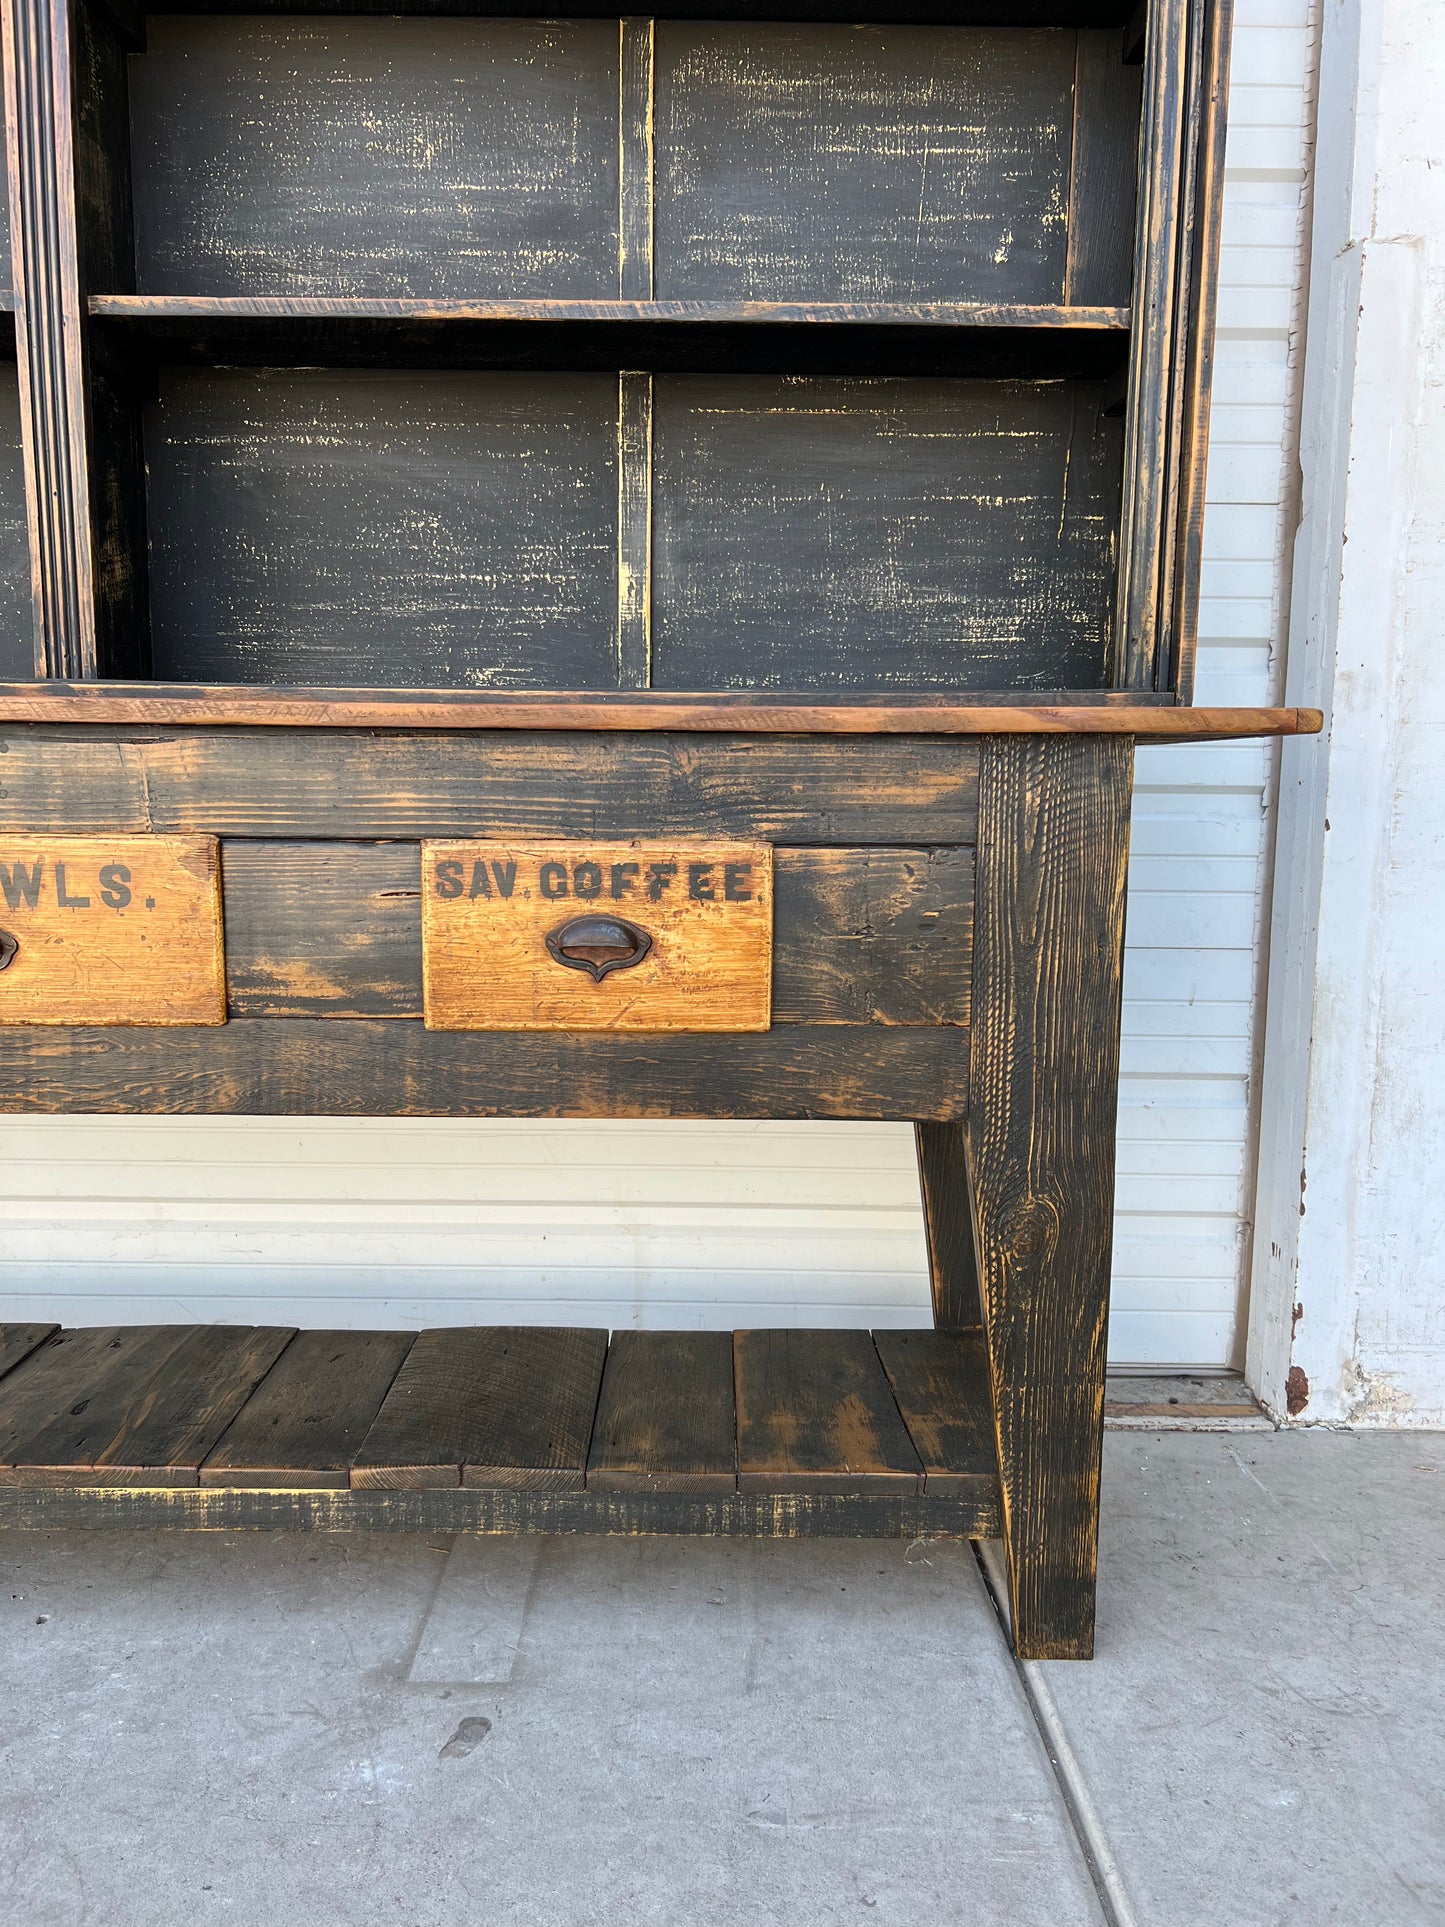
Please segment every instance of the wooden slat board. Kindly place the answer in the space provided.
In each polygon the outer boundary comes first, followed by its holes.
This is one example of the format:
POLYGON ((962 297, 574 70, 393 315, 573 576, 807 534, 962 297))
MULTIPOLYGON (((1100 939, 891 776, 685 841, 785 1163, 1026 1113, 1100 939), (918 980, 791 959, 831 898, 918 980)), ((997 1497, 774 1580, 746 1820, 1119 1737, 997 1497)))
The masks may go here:
POLYGON ((874 1342, 912 1442, 923 1462, 926 1492, 960 1494, 997 1481, 997 1465, 990 1414, 987 1356, 981 1332, 901 1330, 874 1332, 874 1342))
POLYGON ((406 371, 168 370, 146 418, 153 672, 184 679, 295 683, 356 679, 395 684, 603 687, 615 684, 617 381, 608 375, 406 371))
MULTIPOLYGON (((18 380, 15 366, 0 364, 0 676, 18 679, 31 677, 35 667, 35 647, 18 380)), ((9 279, 9 241, 0 241, 0 274, 9 279)), ((0 311, 0 332, 14 326, 9 315, 0 311)), ((2 231, 9 212, 0 221, 2 231)))
POLYGON ((36 1323, 10 1323, 0 1325, 0 1378, 5 1377, 59 1330, 55 1324, 36 1323))
POLYGON ((617 1332, 609 1348, 587 1470, 588 1489, 623 1492, 731 1492, 737 1487, 732 1339, 729 1333, 617 1332))
POLYGON ((66 1330, 53 1337, 0 1384, 0 1478, 9 1478, 18 1457, 35 1451, 37 1442, 46 1438, 68 1418, 82 1417, 71 1408, 89 1401, 110 1373, 132 1373, 135 1358, 152 1358, 177 1343, 187 1327, 116 1327, 66 1330))
POLYGON ((772 944, 772 850, 768 845, 556 843, 542 846, 472 841, 423 845, 422 931, 425 1022, 433 1029, 503 1031, 762 1032, 770 1024, 772 944), (639 960, 600 976, 561 964, 548 945, 590 931, 631 940, 639 960))
POLYGON ((654 416, 652 659, 655 688, 1095 688, 1104 684, 1122 470, 1122 424, 1105 413, 1107 394, 1099 383, 676 375, 656 378, 654 416))
POLYGON ((555 1328, 497 1327, 425 1331, 416 1339, 352 1467, 352 1485, 373 1488, 415 1488, 460 1484, 563 1491, 582 1487, 607 1342, 606 1332, 555 1328))
POLYGON ((734 1334, 740 1490, 747 1492, 806 1490, 865 1493, 905 1486, 921 1490, 922 1464, 907 1434, 869 1332, 760 1330, 734 1334))
POLYGON ((837 740, 780 735, 657 733, 600 736, 571 725, 555 729, 406 734, 408 719, 388 705, 365 726, 378 734, 311 728, 302 754, 287 731, 268 728, 114 728, 107 740, 84 728, 7 727, 1 734, 7 780, 0 787, 0 830, 200 831, 232 836, 327 838, 571 837, 582 819, 595 837, 728 837, 827 847, 973 842, 977 826, 978 745, 925 735, 837 740))
POLYGON ((964 1115, 967 1054, 963 1032, 937 1027, 779 1025, 765 1034, 607 1034, 441 1032, 399 1022, 240 1019, 214 1031, 0 1027, 0 1090, 10 1111, 368 1116, 518 1116, 947 1119, 964 1115))
POLYGON ((351 1465, 414 1340, 410 1332, 299 1332, 200 1467, 200 1484, 211 1486, 319 1489, 348 1487, 351 1465))
POLYGON ((521 1491, 504 1487, 403 1490, 281 1491, 266 1489, 0 1486, 0 1529, 108 1528, 218 1530, 291 1528, 304 1530, 574 1534, 583 1532, 629 1537, 657 1533, 797 1540, 812 1537, 912 1540, 937 1536, 998 1537, 1002 1517, 996 1494, 984 1499, 930 1496, 901 1485, 886 1493, 855 1494, 808 1491, 774 1494, 646 1492, 641 1493, 521 1491))
MULTIPOLYGON (((666 21, 657 25, 657 131, 656 282, 661 296, 844 299, 1059 299, 1066 258, 1077 36, 1067 33, 891 24, 883 7, 863 31, 820 24, 666 21)), ((1126 124, 1099 130, 1128 153, 1132 131, 1126 124)), ((1118 35, 1086 36, 1108 45, 1119 62, 1118 35)))
POLYGON ((440 296, 616 294, 618 246, 618 30, 616 21, 425 18, 160 18, 131 64, 137 277, 143 292, 383 293, 440 296))
MULTIPOLYGON (((617 1332, 536 1328, 457 1328, 420 1334, 174 1326, 79 1330, 44 1338, 0 1385, 0 1486, 53 1488, 106 1487, 292 1493, 301 1509, 309 1494, 498 1491, 544 1495, 595 1491, 598 1526, 609 1529, 606 1494, 726 1501, 735 1493, 787 1496, 801 1507, 794 1530, 807 1530, 811 1500, 909 1496, 925 1489, 966 1504, 973 1519, 994 1522, 999 1508, 987 1389, 977 1337, 918 1332, 877 1334, 820 1330, 739 1333, 617 1332)), ((632 1530, 704 1529, 684 1505, 632 1530)), ((756 1519, 744 1529, 783 1529, 756 1519)))
MULTIPOLYGON (((940 849, 779 849, 774 852, 773 1024, 967 1024, 975 862, 970 848, 953 846, 940 849)), ((227 988, 230 1013, 242 1017, 419 1017, 421 1013, 421 854, 416 843, 264 842, 228 840, 223 847, 227 988)))
POLYGON ((294 1335, 287 1328, 211 1327, 121 1327, 79 1336, 89 1347, 53 1343, 37 1362, 46 1371, 11 1379, 12 1399, 0 1397, 0 1462, 14 1467, 10 1477, 59 1483, 195 1485, 200 1463, 294 1335))
POLYGON ((163 836, 59 837, 0 833, 0 1025, 218 1025, 226 1021, 218 848, 215 838, 163 836))

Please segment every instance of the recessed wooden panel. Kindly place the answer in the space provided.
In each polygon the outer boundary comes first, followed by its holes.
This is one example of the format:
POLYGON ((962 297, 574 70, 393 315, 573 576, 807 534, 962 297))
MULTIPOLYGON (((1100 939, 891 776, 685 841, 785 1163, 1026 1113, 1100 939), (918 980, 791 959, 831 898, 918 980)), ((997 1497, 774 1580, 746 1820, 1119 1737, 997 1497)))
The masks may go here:
POLYGON ((482 842, 424 843, 422 849, 422 920, 424 1013, 428 1028, 447 1030, 677 1031, 764 1032, 771 1022, 772 850, 764 844, 564 844, 536 846, 482 842))
POLYGON ((653 682, 658 688, 1050 688, 1102 686, 1106 672, 1121 471, 1120 425, 1104 415, 1104 391, 1097 383, 668 376, 654 382, 653 682))
MULTIPOLYGON (((0 677, 17 681, 29 680, 35 673, 35 636, 17 370, 13 360, 6 361, 0 353, 0 677)), ((4 354, 13 354, 14 316, 0 311, 0 336, 10 337, 2 343, 4 354)))
POLYGON ((617 22, 428 18, 401 19, 151 18, 146 51, 131 62, 137 281, 142 293, 573 297, 617 294, 619 40, 617 22))
POLYGON ((155 675, 193 681, 597 688, 616 683, 617 381, 604 375, 232 371, 169 372, 147 413, 152 641, 155 675))
POLYGON ((56 838, 0 835, 0 1024, 218 1025, 226 1021, 218 845, 209 837, 56 838))
POLYGON ((913 26, 698 23, 659 23, 656 77, 656 286, 662 297, 1059 301, 1066 255, 1076 36, 1071 33, 913 26))

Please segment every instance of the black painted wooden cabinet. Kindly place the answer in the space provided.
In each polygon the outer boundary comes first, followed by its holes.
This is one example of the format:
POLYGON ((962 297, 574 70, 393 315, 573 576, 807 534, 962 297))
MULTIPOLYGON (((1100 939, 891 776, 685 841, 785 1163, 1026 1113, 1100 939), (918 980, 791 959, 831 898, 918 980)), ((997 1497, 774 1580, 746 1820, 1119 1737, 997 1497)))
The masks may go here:
POLYGON ((9 674, 22 675, 28 545, 39 676, 312 686, 1027 693, 1118 690, 1188 699, 1228 0, 1153 0, 1145 21, 1128 0, 974 4, 672 6, 655 16, 543 18, 540 5, 378 12, 257 7, 143 15, 123 0, 8 0, 19 392, 0 396, 0 609, 9 674), (30 474, 29 543, 23 541, 21 468, 30 474))
POLYGON ((15 365, 0 388, 0 835, 218 837, 226 1023, 196 1028, 7 1021, 0 964, 0 1101, 13 1110, 883 1117, 916 1122, 938 1331, 927 1347, 767 1337, 655 1350, 558 1339, 575 1382, 563 1467, 514 1377, 540 1344, 497 1335, 378 1348, 309 1497, 248 1443, 326 1392, 286 1333, 145 1347, 0 1330, 0 1517, 326 1523, 600 1530, 1004 1532, 1020 1652, 1079 1657, 1091 1650, 1129 785, 1136 738, 1309 730, 1302 713, 1190 711, 1230 0, 720 0, 621 18, 601 6, 203 7, 147 17, 126 0, 3 0, 15 365), (735 839, 770 846, 775 886, 770 1027, 750 1034, 441 1030, 421 1021, 425 840, 735 839), (65 1431, 66 1401, 122 1415, 104 1448, 65 1431), (625 1434, 642 1412, 678 1435, 650 1459, 625 1434), (195 1379, 166 1433, 166 1371, 195 1379))

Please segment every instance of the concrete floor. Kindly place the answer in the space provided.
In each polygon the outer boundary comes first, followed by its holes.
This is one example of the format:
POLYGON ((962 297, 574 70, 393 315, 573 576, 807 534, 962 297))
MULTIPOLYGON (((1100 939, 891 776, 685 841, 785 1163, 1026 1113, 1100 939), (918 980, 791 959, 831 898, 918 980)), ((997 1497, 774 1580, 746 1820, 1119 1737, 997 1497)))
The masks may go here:
POLYGON ((153 1927, 222 1921, 241 1927, 421 1927, 467 1920, 514 1927, 784 1927, 850 1920, 976 1927, 1263 1927, 1277 1923, 1445 1924, 1445 1437, 1117 1434, 1108 1440, 1099 1656, 1092 1666, 1014 1667, 971 1551, 954 1545, 460 1540, 283 1534, 14 1533, 0 1542, 0 1919, 20 1927, 153 1927), (1073 1823, 1091 1805, 1118 1870, 1101 1895, 1073 1823), (1083 1780, 1060 1785, 1036 1717, 1053 1703, 1083 1780))

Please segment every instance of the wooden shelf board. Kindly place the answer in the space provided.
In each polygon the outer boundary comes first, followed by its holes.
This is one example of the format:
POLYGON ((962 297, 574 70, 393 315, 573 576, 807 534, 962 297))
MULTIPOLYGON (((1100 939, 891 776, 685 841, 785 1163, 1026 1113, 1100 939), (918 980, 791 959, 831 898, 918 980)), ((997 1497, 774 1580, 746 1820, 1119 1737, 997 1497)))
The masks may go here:
POLYGON ((850 699, 821 694, 520 691, 481 695, 456 691, 293 690, 268 687, 52 683, 0 684, 0 723, 131 724, 386 730, 694 731, 751 734, 891 735, 1101 734, 1130 736, 1153 742, 1315 734, 1323 727, 1321 711, 1294 707, 1180 707, 1114 691, 1038 705, 973 695, 881 695, 850 699))
POLYGON ((931 1348, 947 1355, 935 1383, 979 1407, 967 1413, 926 1411, 913 1385, 907 1420, 869 1332, 620 1333, 610 1345, 605 1330, 498 1327, 367 1334, 201 1326, 50 1331, 0 1327, 0 1343, 20 1356, 0 1385, 0 1490, 84 1494, 115 1522, 122 1517, 96 1493, 192 1493, 204 1516, 207 1495, 217 1501, 217 1521, 285 1522, 284 1495, 339 1506, 332 1522, 369 1516, 366 1503, 437 1501, 428 1520, 473 1519, 475 1529, 516 1529, 693 1530, 761 1530, 860 1529, 857 1502, 878 1498, 893 1505, 877 1518, 913 1519, 932 1478, 970 1531, 998 1518, 999 1496, 985 1383, 973 1360, 976 1334, 936 1334, 931 1348), (547 1508, 565 1497, 581 1507, 562 1516, 547 1508), (251 1515, 236 1493, 256 1496, 251 1515))
POLYGON ((133 321, 202 319, 289 320, 383 320, 498 323, 661 323, 695 325, 840 326, 1077 330, 1128 333, 1131 313, 1127 307, 1030 304, 877 302, 873 303, 590 299, 576 300, 456 300, 419 297, 142 295, 106 294, 88 298, 91 316, 133 321))

